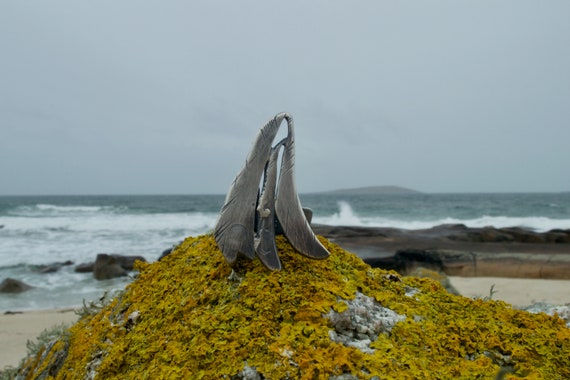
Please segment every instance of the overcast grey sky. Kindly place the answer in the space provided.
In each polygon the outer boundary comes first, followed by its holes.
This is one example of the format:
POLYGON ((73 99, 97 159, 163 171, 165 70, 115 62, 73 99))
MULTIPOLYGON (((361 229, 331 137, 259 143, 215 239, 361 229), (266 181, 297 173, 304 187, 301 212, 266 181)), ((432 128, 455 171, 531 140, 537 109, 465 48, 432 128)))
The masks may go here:
POLYGON ((291 112, 296 125, 296 175, 300 192, 375 185, 398 185, 428 192, 570 191, 570 0, 557 1, 333 1, 115 1, 36 1, 4 0, 0 2, 0 194, 64 194, 225 193, 243 163, 258 129, 279 111, 291 112))

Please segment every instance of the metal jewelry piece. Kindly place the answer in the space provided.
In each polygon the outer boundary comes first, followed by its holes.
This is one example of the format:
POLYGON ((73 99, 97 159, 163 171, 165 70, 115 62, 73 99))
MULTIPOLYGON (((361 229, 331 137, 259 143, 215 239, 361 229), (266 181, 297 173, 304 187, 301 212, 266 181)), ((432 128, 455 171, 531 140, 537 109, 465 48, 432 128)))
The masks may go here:
POLYGON ((326 259, 330 254, 315 236, 305 215, 311 215, 310 211, 302 208, 297 192, 294 177, 294 129, 292 117, 286 113, 280 113, 266 123, 261 129, 255 140, 244 165, 231 185, 214 230, 214 237, 227 262, 231 265, 235 263, 239 253, 251 259, 257 255, 263 264, 271 270, 281 270, 281 265, 275 242, 276 233, 282 233, 299 253, 314 259, 326 259), (287 137, 272 146, 283 119, 287 121, 288 131, 287 137), (280 151, 283 151, 278 179, 277 163, 280 151), (263 174, 261 194, 259 188, 263 174))

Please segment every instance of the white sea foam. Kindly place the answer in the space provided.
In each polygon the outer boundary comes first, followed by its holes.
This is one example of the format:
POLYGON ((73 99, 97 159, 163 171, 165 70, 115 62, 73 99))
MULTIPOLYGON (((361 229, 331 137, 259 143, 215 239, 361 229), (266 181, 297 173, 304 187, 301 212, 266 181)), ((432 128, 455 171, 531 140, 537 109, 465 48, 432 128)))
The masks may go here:
POLYGON ((29 208, 31 209, 35 208, 40 211, 55 211, 65 213, 90 212, 96 212, 101 210, 105 207, 99 206, 61 206, 49 204, 38 204, 29 208))
POLYGON ((520 227, 533 230, 539 232, 543 232, 555 229, 570 229, 570 219, 558 219, 536 216, 519 217, 499 216, 492 216, 484 215, 480 217, 469 219, 462 219, 449 217, 420 220, 416 219, 412 220, 359 215, 354 211, 349 203, 341 200, 338 204, 338 212, 328 216, 320 216, 316 215, 313 219, 314 223, 330 225, 347 226, 382 227, 390 227, 410 230, 431 228, 443 224, 463 224, 469 227, 474 228, 490 226, 498 228, 513 227, 520 227))
POLYGON ((329 216, 323 217, 315 217, 315 222, 320 224, 335 225, 366 225, 367 221, 363 218, 357 216, 348 202, 344 201, 338 201, 339 212, 333 214, 329 216))
POLYGON ((106 213, 117 212, 124 212, 127 207, 101 206, 64 206, 49 204, 37 204, 33 205, 24 205, 18 206, 10 210, 5 214, 16 217, 47 217, 70 216, 79 216, 94 215, 102 212, 106 213))
POLYGON ((198 213, 160 214, 119 214, 97 213, 89 216, 27 217, 1 217, 0 222, 5 227, 0 230, 0 267, 15 265, 23 263, 40 264, 58 261, 72 260, 77 262, 85 260, 100 252, 114 253, 137 254, 145 256, 149 260, 153 260, 164 250, 187 236, 202 234, 212 229, 218 214, 198 213))
MULTIPOLYGON (((124 277, 101 281, 97 281, 89 274, 75 273, 72 266, 61 268, 57 273, 39 274, 24 267, 14 268, 9 275, 33 286, 31 290, 20 294, 12 295, 7 295, 0 297, 0 312, 8 310, 21 310, 44 309, 59 307, 76 307, 81 305, 84 300, 97 300, 106 292, 123 289, 132 279, 128 277, 124 277)), ((0 273, 3 275, 7 273, 6 269, 0 268, 0 273)))

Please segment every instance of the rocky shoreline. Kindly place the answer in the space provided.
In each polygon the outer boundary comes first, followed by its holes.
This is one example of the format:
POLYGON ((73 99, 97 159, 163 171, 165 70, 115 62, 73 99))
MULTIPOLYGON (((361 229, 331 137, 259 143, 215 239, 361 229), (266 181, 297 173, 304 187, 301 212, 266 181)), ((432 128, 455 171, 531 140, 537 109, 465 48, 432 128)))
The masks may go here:
POLYGON ((448 275, 459 276, 559 279, 570 279, 570 230, 553 230, 541 233, 517 227, 509 228, 496 228, 492 227, 470 228, 460 224, 450 224, 422 230, 406 230, 391 228, 312 225, 315 233, 322 235, 364 259, 368 264, 385 269, 392 269, 406 275, 419 266, 443 272, 448 275))

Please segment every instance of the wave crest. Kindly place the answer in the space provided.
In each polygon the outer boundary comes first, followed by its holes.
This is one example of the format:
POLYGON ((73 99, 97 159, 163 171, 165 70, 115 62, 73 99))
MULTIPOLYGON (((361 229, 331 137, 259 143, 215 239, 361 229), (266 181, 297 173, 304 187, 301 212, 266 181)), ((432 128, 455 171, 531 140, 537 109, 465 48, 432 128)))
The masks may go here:
POLYGON ((344 201, 340 201, 337 203, 339 211, 328 216, 320 216, 315 215, 313 219, 314 223, 320 224, 342 226, 383 227, 387 227, 411 230, 423 229, 427 229, 444 224, 463 224, 470 228, 491 227, 499 228, 514 227, 519 227, 539 232, 544 232, 556 229, 570 229, 570 219, 556 219, 540 216, 513 217, 507 216, 496 216, 484 215, 469 219, 464 219, 447 217, 419 220, 409 220, 392 217, 366 216, 357 214, 348 202, 344 201))
POLYGON ((127 209, 126 207, 102 206, 87 206, 83 205, 65 206, 50 204, 44 204, 41 203, 33 205, 26 205, 18 206, 13 209, 8 211, 7 214, 11 216, 26 217, 41 217, 74 216, 72 215, 82 216, 104 212, 104 213, 115 212, 123 212, 127 209))

